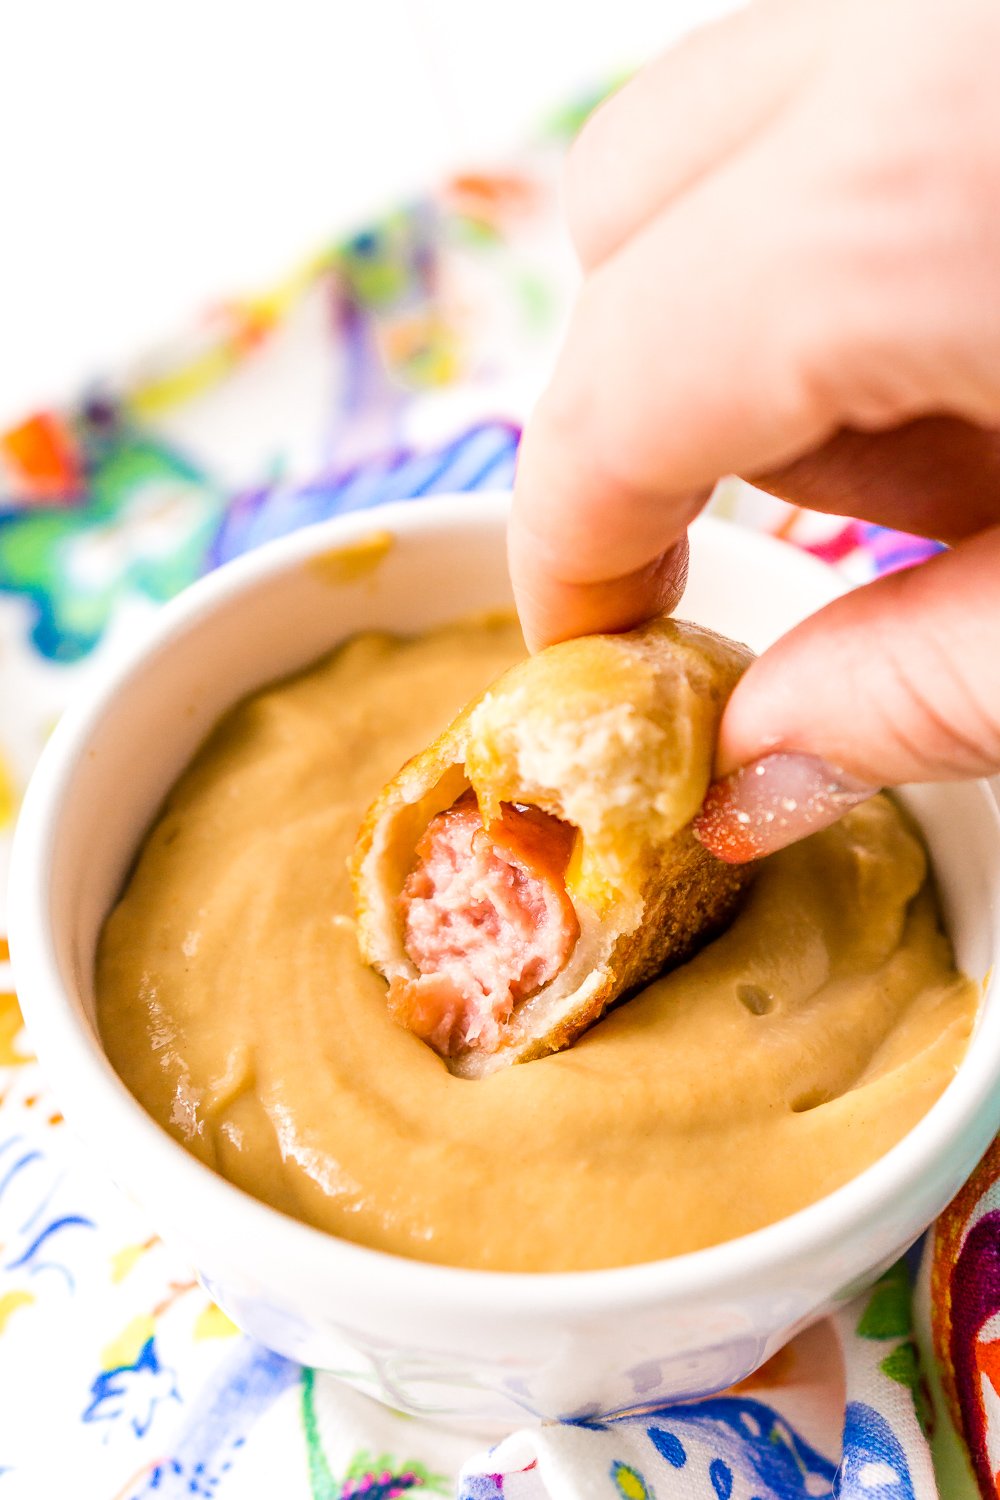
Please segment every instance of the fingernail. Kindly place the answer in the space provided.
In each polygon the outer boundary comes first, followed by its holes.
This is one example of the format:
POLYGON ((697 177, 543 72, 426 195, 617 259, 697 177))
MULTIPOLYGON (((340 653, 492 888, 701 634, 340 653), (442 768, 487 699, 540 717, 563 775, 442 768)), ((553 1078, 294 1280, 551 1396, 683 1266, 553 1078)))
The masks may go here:
POLYGON ((775 752, 757 760, 712 784, 692 828, 697 838, 711 852, 729 864, 742 863, 773 852, 835 822, 851 808, 875 795, 879 788, 859 781, 817 757, 788 752, 775 752))

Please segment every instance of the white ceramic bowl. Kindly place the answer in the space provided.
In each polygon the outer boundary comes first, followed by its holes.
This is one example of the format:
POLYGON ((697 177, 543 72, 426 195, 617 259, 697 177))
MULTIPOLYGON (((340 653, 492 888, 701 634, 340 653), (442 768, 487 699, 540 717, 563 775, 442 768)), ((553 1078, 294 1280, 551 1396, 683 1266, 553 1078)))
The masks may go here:
MULTIPOLYGON (((93 963, 97 934, 160 802, 218 716, 245 693, 310 662, 346 635, 367 626, 413 631, 509 600, 503 543, 506 498, 443 498, 346 516, 290 536, 221 569, 162 610, 146 639, 59 726, 41 761, 19 819, 11 888, 11 936, 18 987, 31 1036, 70 1121, 167 1238, 186 1251, 213 1297, 245 1331, 294 1359, 333 1370, 398 1407, 490 1425, 629 1410, 718 1390, 746 1376, 805 1324, 856 1293, 906 1248, 956 1192, 1000 1126, 1000 985, 987 985, 972 1049, 943 1097, 903 1141, 850 1184, 793 1216, 731 1243, 666 1261, 607 1271, 532 1275, 474 1272, 413 1262, 337 1240, 261 1204, 201 1165, 145 1115, 106 1062, 94 1026, 93 963), (395 544, 372 574, 338 585, 313 560, 377 530, 391 532, 395 544)), ((841 589, 829 569, 778 542, 709 519, 693 528, 691 582, 681 613, 761 647, 841 589)), ((985 784, 964 784, 907 793, 929 841, 959 964, 984 981, 999 956, 1000 832, 996 807, 985 784)))

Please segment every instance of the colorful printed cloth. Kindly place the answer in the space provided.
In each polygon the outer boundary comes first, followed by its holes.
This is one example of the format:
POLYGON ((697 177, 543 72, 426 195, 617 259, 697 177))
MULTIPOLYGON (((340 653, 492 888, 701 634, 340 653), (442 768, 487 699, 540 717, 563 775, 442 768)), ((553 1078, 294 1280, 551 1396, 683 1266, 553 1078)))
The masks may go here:
MULTIPOLYGON (((1000 1152, 993 1152, 923 1244, 846 1313, 805 1333, 741 1388, 625 1421, 545 1426, 517 1433, 486 1453, 470 1438, 396 1415, 327 1376, 302 1369, 240 1336, 182 1263, 69 1137, 25 1038, 2 950, 0 969, 0 1500, 285 1497, 289 1500, 386 1499, 419 1490, 480 1500, 648 1500, 794 1500, 838 1495, 856 1500, 955 1500, 997 1494, 1000 1465, 1000 1152)), ((272 294, 215 308, 187 338, 88 390, 70 410, 38 412, 0 437, 0 817, 7 840, 30 768, 59 711, 149 610, 207 570, 294 527, 391 498, 509 484, 521 419, 549 364, 575 274, 554 210, 554 175, 571 118, 507 174, 468 175, 309 262, 272 294)), ((860 579, 925 557, 928 544, 869 526, 807 516, 730 482, 715 499, 716 509, 796 539, 860 579)))

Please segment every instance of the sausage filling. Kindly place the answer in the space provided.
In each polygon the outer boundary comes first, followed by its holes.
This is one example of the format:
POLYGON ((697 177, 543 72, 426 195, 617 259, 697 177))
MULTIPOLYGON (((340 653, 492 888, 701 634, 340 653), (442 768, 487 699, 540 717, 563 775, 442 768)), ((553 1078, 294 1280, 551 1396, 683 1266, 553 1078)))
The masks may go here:
POLYGON ((416 980, 393 979, 388 1000, 395 1017, 446 1057, 471 1048, 494 1050, 515 1007, 554 979, 564 967, 579 935, 579 925, 564 882, 576 831, 571 826, 535 807, 504 803, 500 820, 484 828, 472 790, 432 819, 417 846, 415 862, 400 895, 406 953, 421 974, 416 980))

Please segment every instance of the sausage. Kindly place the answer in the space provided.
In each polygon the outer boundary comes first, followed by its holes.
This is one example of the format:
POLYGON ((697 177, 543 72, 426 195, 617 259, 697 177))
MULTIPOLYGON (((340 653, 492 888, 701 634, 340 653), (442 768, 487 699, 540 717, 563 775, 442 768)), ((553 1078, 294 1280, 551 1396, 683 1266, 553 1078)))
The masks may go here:
POLYGON ((528 805, 503 803, 500 818, 485 829, 471 789, 431 820, 415 849, 416 858, 399 897, 406 953, 419 973, 417 978, 397 977, 391 982, 388 1003, 393 1016, 446 1057, 474 1048, 493 1049, 515 1007, 556 977, 564 967, 579 936, 579 923, 564 882, 575 834, 567 823, 528 805))

